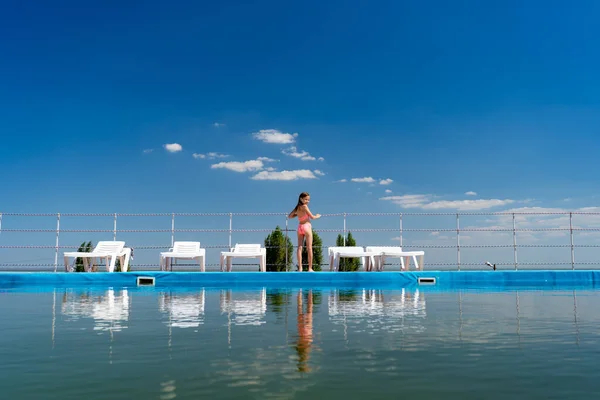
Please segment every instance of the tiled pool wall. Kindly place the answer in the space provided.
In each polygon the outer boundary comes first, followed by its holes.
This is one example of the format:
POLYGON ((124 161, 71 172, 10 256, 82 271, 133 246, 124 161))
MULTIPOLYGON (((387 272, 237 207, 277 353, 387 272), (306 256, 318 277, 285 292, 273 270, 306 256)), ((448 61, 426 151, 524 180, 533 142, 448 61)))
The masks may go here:
POLYGON ((167 272, 141 271, 122 273, 48 273, 4 272, 0 273, 0 288, 7 288, 27 286, 83 286, 106 287, 129 287, 147 285, 159 287, 184 286, 215 287, 260 286, 275 287, 328 286, 359 287, 378 286, 401 287, 417 286, 441 288, 518 287, 538 287, 542 288, 561 287, 594 288, 600 285, 600 270, 539 270, 535 271, 434 271, 412 272, 266 272, 212 272, 208 273, 190 272, 167 272))

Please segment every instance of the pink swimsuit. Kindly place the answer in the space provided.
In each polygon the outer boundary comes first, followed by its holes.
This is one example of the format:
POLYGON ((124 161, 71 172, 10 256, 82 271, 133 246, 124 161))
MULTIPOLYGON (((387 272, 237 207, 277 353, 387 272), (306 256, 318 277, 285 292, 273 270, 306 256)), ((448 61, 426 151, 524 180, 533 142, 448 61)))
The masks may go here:
POLYGON ((306 214, 302 217, 302 220, 299 216, 299 225, 297 230, 298 234, 304 235, 310 228, 311 230, 311 225, 309 221, 310 217, 306 214))

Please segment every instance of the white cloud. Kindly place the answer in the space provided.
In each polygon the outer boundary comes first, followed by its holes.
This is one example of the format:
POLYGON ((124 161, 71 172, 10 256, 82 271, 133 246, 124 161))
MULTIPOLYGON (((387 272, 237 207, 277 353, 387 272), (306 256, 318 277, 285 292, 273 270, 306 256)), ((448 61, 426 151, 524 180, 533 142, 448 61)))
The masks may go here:
POLYGON ((258 157, 257 160, 265 162, 273 162, 277 161, 277 160, 267 157, 258 157))
POLYGON ((313 171, 315 175, 322 176, 326 175, 325 174, 325 173, 319 170, 315 170, 313 171))
POLYGON ((380 198, 380 200, 389 201, 395 204, 397 204, 404 208, 416 208, 421 207, 430 201, 431 197, 430 195, 399 195, 397 196, 387 196, 380 198))
POLYGON ((386 179, 384 179, 380 180, 379 184, 382 185, 388 185, 392 183, 393 181, 392 179, 388 178, 386 179))
POLYGON ((472 191, 469 191, 465 192, 465 195, 470 196, 476 196, 477 194, 476 192, 472 191))
POLYGON ((209 159, 226 158, 230 156, 228 155, 215 152, 210 152, 205 154, 197 153, 193 153, 192 156, 197 159, 209 159))
MULTIPOLYGON (((313 161, 317 160, 317 158, 311 155, 306 151, 298 151, 298 150, 295 146, 291 146, 290 148, 282 150, 282 153, 289 156, 300 159, 304 161, 313 161)), ((319 157, 318 161, 324 161, 324 157, 319 157)))
POLYGON ((371 177, 364 177, 362 178, 352 178, 351 180, 352 182, 363 183, 371 183, 375 182, 375 179, 371 177))
POLYGON ((258 160, 249 160, 242 162, 235 161, 227 162, 222 162, 215 164, 211 165, 211 169, 227 169, 236 172, 241 172, 258 171, 263 169, 264 165, 262 161, 258 160))
POLYGON ((347 179, 341 179, 335 182, 342 183, 348 182, 347 181, 347 179))
POLYGON ((392 193, 392 190, 388 189, 387 189, 386 188, 385 193, 389 193, 387 194, 392 193))
POLYGON ((475 200, 465 200, 443 201, 436 201, 424 205, 420 208, 431 210, 444 209, 453 209, 466 211, 469 210, 481 210, 508 205, 513 203, 516 201, 509 199, 479 199, 475 200))
POLYGON ((168 144, 164 144, 163 146, 168 152, 172 152, 173 153, 182 151, 182 147, 180 144, 176 143, 172 143, 168 144))
POLYGON ((386 196, 379 199, 381 200, 390 201, 395 204, 397 204, 404 208, 420 208, 426 210, 452 209, 466 211, 482 210, 497 207, 499 207, 515 203, 515 201, 510 199, 488 199, 466 200, 453 200, 449 201, 445 200, 439 201, 432 201, 432 195, 403 195, 401 196, 386 196))
POLYGON ((322 157, 318 157, 317 160, 319 161, 323 161, 326 160, 322 157))
POLYGON ((251 179, 256 180, 271 180, 288 181, 302 179, 315 179, 317 178, 312 171, 305 169, 300 170, 295 170, 287 171, 289 170, 277 171, 262 171, 253 176, 251 179))
POLYGON ((211 125, 216 128, 224 127, 226 125, 223 123, 216 122, 211 125))
POLYGON ((153 152, 155 150, 153 149, 144 149, 143 152, 144 154, 148 154, 153 152))
POLYGON ((266 143, 281 144, 290 144, 294 143, 298 133, 294 133, 292 134, 288 133, 284 133, 280 131, 273 129, 266 129, 252 134, 255 140, 259 140, 266 143))

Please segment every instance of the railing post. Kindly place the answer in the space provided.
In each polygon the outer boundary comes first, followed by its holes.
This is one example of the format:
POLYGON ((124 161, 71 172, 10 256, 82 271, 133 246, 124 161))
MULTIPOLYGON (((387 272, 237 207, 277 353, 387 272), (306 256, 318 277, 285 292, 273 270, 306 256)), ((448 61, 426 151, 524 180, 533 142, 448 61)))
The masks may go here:
POLYGON ((229 244, 229 249, 231 249, 232 243, 232 213, 229 213, 229 239, 228 246, 229 244))
POLYGON ((514 269, 517 270, 518 268, 517 248, 516 235, 516 228, 515 213, 512 213, 513 233, 513 240, 514 260, 514 269))
POLYGON ((572 216, 572 212, 569 213, 570 234, 570 238, 571 256, 571 260, 572 270, 574 270, 574 265, 575 261, 574 254, 574 240, 573 231, 572 216))
POLYGON ((172 213, 171 224, 171 247, 175 246, 174 245, 175 227, 175 213, 172 213))
POLYGON ((59 243, 60 223, 60 213, 57 213, 56 237, 55 251, 54 268, 54 272, 57 272, 58 261, 59 247, 59 243))
POLYGON ((404 246, 403 245, 403 216, 401 212, 400 214, 399 221, 400 231, 400 235, 399 239, 400 247, 404 246))
POLYGON ((457 263, 458 271, 460 271, 461 262, 460 253, 460 228, 459 215, 457 212, 456 217, 456 222, 457 242, 457 263))
POLYGON ((113 240, 116 241, 117 233, 117 213, 114 213, 113 230, 113 240))
POLYGON ((346 219, 347 215, 344 211, 343 216, 343 245, 345 248, 346 244, 346 219))
POLYGON ((285 224, 285 267, 286 271, 288 271, 288 245, 287 247, 288 239, 288 227, 289 217, 290 216, 286 215, 285 224))

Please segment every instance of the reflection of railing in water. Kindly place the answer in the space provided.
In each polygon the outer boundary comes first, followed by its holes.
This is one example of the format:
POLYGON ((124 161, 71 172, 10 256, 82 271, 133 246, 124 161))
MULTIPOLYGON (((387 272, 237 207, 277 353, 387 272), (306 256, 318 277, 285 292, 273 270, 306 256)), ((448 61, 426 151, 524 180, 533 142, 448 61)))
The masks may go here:
MULTIPOLYGON (((327 298, 329 321, 335 325, 344 325, 344 334, 378 330, 388 332, 422 333, 425 328, 425 320, 428 316, 424 291, 417 289, 382 290, 378 289, 332 289, 329 293, 319 290, 313 294, 323 293, 327 298)), ((505 306, 498 310, 502 329, 492 327, 486 330, 472 318, 473 312, 480 313, 481 300, 470 291, 460 291, 453 294, 457 303, 454 320, 448 319, 449 325, 437 326, 429 324, 430 335, 441 329, 439 340, 457 340, 467 343, 485 343, 496 340, 496 336, 513 333, 520 344, 523 336, 532 327, 522 323, 528 319, 531 307, 527 291, 489 293, 504 298, 513 296, 513 311, 509 313, 505 306), (457 328, 457 337, 452 332, 451 324, 457 328)), ((79 291, 72 289, 56 289, 53 295, 52 332, 54 344, 55 331, 60 332, 61 326, 56 326, 56 312, 62 313, 67 324, 89 318, 93 320, 93 330, 101 332, 108 331, 112 334, 127 328, 132 309, 130 292, 125 289, 119 290, 109 289, 105 291, 79 291), (57 300, 60 306, 56 307, 57 300)), ((229 332, 233 326, 256 325, 266 324, 268 312, 272 313, 271 305, 267 309, 267 290, 263 288, 258 291, 240 292, 230 289, 221 290, 219 294, 219 309, 226 317, 229 332)), ((203 325, 207 294, 203 288, 191 293, 168 292, 159 294, 158 311, 170 315, 167 325, 171 327, 188 328, 203 325)), ((577 292, 572 290, 567 293, 572 297, 572 321, 575 344, 579 344, 580 334, 577 292)), ((294 303, 285 301, 277 312, 283 314, 294 313, 294 303)), ((497 318, 491 309, 488 322, 497 318)))
POLYGON ((159 295, 159 311, 168 314, 169 317, 167 323, 169 327, 184 328, 190 328, 197 327, 204 323, 205 301, 205 289, 201 289, 197 292, 192 294, 182 294, 175 291, 169 292, 161 292, 159 295))

